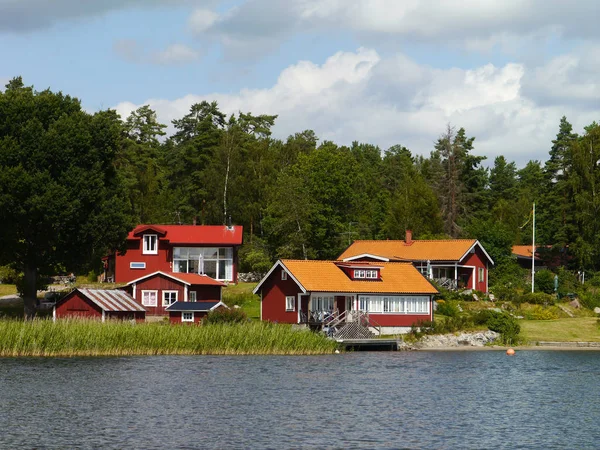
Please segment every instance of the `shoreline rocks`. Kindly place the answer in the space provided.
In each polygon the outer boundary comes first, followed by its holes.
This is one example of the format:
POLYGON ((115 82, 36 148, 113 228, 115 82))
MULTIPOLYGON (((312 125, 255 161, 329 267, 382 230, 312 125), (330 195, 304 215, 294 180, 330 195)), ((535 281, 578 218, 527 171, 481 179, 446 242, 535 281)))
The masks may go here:
POLYGON ((400 344, 400 349, 424 349, 447 348, 476 347, 483 347, 493 343, 500 337, 499 333, 489 330, 482 332, 466 333, 438 335, 429 335, 425 336, 418 341, 412 344, 404 343, 400 344))

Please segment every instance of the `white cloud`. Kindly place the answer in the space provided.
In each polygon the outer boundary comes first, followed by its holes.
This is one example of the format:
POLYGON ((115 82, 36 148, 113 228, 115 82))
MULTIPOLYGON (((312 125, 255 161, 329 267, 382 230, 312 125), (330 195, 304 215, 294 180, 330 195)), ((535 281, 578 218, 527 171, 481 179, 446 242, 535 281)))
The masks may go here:
POLYGON ((136 63, 162 65, 180 65, 190 63, 198 60, 200 56, 199 52, 183 44, 172 44, 163 50, 150 52, 143 47, 140 43, 135 40, 129 39, 122 39, 114 42, 113 47, 113 51, 121 58, 129 62, 136 63))
POLYGON ((562 0, 507 0, 501 1, 457 0, 333 0, 249 0, 220 15, 210 14, 205 10, 198 10, 190 19, 190 27, 197 33, 212 39, 217 38, 227 51, 236 54, 241 54, 246 51, 270 50, 275 44, 268 47, 269 38, 281 40, 296 33, 317 30, 321 32, 348 31, 363 35, 390 36, 409 41, 418 41, 446 45, 461 46, 467 49, 487 52, 496 47, 507 52, 520 51, 525 44, 533 46, 551 38, 582 39, 600 40, 600 29, 597 25, 598 9, 597 0, 579 0, 576 6, 562 0))
POLYGON ((174 44, 167 47, 165 50, 157 52, 151 56, 151 60, 157 64, 164 65, 183 64, 195 61, 200 57, 199 53, 189 47, 182 44, 174 44))
MULTIPOLYGON (((273 86, 266 89, 243 89, 234 94, 189 95, 175 100, 150 99, 145 102, 157 110, 159 119, 166 123, 187 114, 192 104, 205 100, 217 100, 222 110, 227 113, 239 111, 279 115, 274 131, 276 137, 282 138, 305 129, 313 129, 320 138, 347 145, 356 140, 375 144, 385 149, 394 144, 403 144, 416 154, 427 154, 433 149, 433 143, 449 123, 466 129, 468 136, 476 136, 475 153, 488 156, 491 161, 499 153, 522 164, 531 159, 545 160, 562 115, 567 115, 577 130, 592 122, 595 111, 583 112, 565 102, 554 105, 544 105, 522 94, 523 81, 537 70, 509 62, 500 68, 490 64, 469 70, 455 69, 442 70, 420 65, 401 54, 383 59, 375 50, 362 48, 354 52, 338 52, 320 66, 308 61, 301 61, 283 70, 273 86)), ((138 106, 130 103, 121 103, 116 108, 124 117, 138 106)), ((576 82, 565 88, 576 89, 576 82)))

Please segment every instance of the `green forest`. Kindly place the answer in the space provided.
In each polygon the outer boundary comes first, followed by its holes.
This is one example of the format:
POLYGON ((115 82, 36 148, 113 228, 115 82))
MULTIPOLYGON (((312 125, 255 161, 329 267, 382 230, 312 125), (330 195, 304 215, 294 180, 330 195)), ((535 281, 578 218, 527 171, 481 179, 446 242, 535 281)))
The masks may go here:
POLYGON ((434 137, 427 157, 401 144, 383 149, 372 143, 353 142, 350 146, 320 140, 313 130, 301 130, 283 140, 271 136, 278 116, 240 112, 227 116, 215 101, 194 104, 186 115, 173 121, 170 135, 149 106, 143 106, 122 118, 113 110, 86 113, 77 99, 48 90, 36 91, 15 77, 0 94, 0 218, 6 226, 0 241, 4 263, 35 260, 31 253, 61 253, 61 258, 39 257, 31 265, 41 271, 52 262, 88 270, 107 248, 123 241, 126 230, 136 223, 191 224, 223 224, 228 222, 245 227, 244 245, 240 253, 242 270, 263 272, 278 258, 334 259, 354 239, 403 239, 406 228, 412 230, 414 238, 478 238, 496 262, 496 279, 517 269, 510 256, 510 245, 532 243, 531 208, 536 203, 536 243, 552 247, 559 252, 568 247, 568 257, 560 261, 573 270, 597 270, 600 266, 600 168, 600 127, 594 122, 578 135, 565 116, 556 125, 556 138, 548 143, 547 161, 529 161, 523 168, 499 155, 491 162, 476 154, 477 139, 458 124, 450 124, 434 137), (81 233, 86 256, 76 260, 66 255, 78 251, 71 240, 81 233), (35 237, 21 235, 23 228, 40 228, 35 237), (81 232, 90 227, 100 227, 102 232, 81 232), (75 181, 63 184, 64 177, 74 177, 75 181), (78 210, 87 201, 94 207, 78 210), (54 242, 46 249, 40 243, 54 242), (66 233, 57 241, 55 233, 66 233), (96 192, 90 185, 103 187, 96 192))

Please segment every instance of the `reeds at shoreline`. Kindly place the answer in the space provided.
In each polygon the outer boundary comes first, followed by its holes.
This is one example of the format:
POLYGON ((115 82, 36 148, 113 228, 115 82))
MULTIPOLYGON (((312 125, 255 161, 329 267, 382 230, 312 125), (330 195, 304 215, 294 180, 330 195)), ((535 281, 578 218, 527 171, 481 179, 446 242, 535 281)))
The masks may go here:
POLYGON ((242 324, 220 324, 200 326, 174 325, 154 323, 105 322, 72 319, 53 322, 49 320, 37 320, 26 322, 15 320, 0 320, 0 356, 8 357, 23 356, 114 356, 137 355, 299 355, 330 354, 335 350, 337 344, 321 335, 306 331, 293 330, 289 325, 280 325, 262 322, 250 322, 242 324))

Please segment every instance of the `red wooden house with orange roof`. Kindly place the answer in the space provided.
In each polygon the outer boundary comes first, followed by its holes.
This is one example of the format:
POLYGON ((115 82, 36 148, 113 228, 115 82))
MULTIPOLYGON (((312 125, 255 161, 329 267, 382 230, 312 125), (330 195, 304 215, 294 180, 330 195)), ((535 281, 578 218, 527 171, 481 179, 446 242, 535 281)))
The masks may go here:
POLYGON ((238 248, 242 244, 243 227, 239 226, 175 225, 139 225, 128 234, 125 253, 116 253, 104 258, 105 267, 104 280, 120 283, 126 283, 157 271, 166 272, 203 274, 220 281, 237 283, 238 248))
POLYGON ((421 273, 445 287, 451 289, 463 288, 476 290, 488 293, 488 268, 495 263, 477 239, 419 240, 413 240, 411 231, 407 229, 405 240, 356 240, 337 259, 346 262, 369 261, 379 261, 383 262, 400 261, 411 262, 421 273))
POLYGON ((300 260, 279 260, 253 290, 261 295, 261 319, 274 322, 298 324, 349 322, 362 315, 368 315, 369 324, 377 327, 380 333, 386 334, 407 332, 413 324, 433 319, 433 297, 438 291, 411 263, 401 262, 355 262, 300 260))

